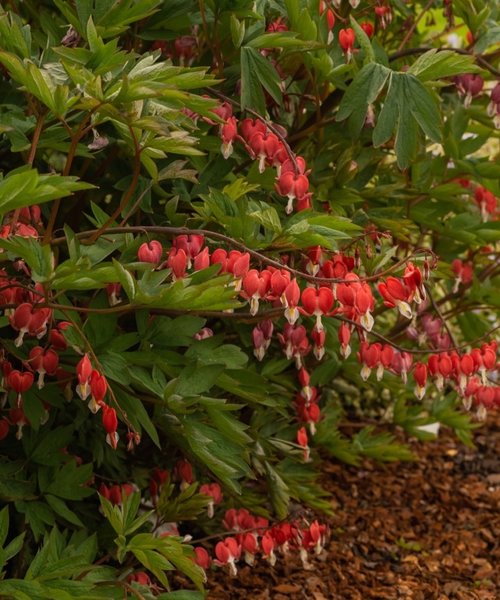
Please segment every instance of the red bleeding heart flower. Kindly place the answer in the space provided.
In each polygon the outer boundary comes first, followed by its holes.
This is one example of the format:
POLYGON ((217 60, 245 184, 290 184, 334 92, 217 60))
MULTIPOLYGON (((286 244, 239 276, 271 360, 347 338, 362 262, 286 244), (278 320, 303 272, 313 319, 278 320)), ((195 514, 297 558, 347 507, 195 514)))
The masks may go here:
POLYGON ((44 378, 45 374, 52 376, 56 373, 59 363, 59 356, 54 350, 50 349, 44 350, 41 346, 36 346, 30 350, 28 363, 31 367, 34 370, 39 374, 38 381, 38 388, 41 389, 44 385, 44 378))
POLYGON ((265 298, 270 288, 271 273, 266 270, 260 272, 255 269, 251 269, 244 277, 242 283, 242 289, 245 297, 250 300, 250 314, 254 315, 258 312, 260 300, 265 298))
POLYGON ((232 576, 237 576, 237 569, 235 563, 240 557, 241 553, 241 546, 235 538, 227 537, 222 541, 217 543, 215 547, 216 563, 220 566, 229 565, 230 572, 232 576))
POLYGON ((31 336, 39 338, 46 334, 48 322, 52 315, 52 310, 48 308, 36 308, 32 303, 22 303, 14 310, 13 314, 8 317, 11 325, 19 334, 15 341, 16 348, 22 345, 24 336, 27 332, 31 336))
POLYGON ((310 287, 305 289, 302 293, 301 300, 304 314, 311 316, 316 316, 316 328, 318 331, 322 331, 323 327, 321 319, 322 315, 328 315, 332 309, 334 301, 334 296, 332 290, 326 286, 322 286, 318 289, 310 287))
POLYGON ((306 175, 302 174, 298 174, 292 171, 281 172, 274 187, 280 195, 288 197, 288 202, 285 208, 285 213, 290 214, 293 209, 293 201, 296 199, 300 200, 306 196, 309 188, 309 181, 306 175))
POLYGON ((418 399, 422 400, 425 394, 426 385, 427 381, 428 373, 427 366, 423 363, 419 362, 415 364, 413 372, 413 377, 416 383, 415 394, 418 399))
POLYGON ((160 264, 163 254, 163 247, 161 243, 155 239, 150 242, 145 242, 139 247, 137 256, 139 261, 143 262, 147 262, 157 266, 160 264))
POLYGON ((236 118, 233 116, 229 117, 225 123, 221 125, 220 130, 220 136, 222 141, 221 150, 222 154, 225 159, 229 158, 233 152, 233 143, 238 137, 238 123, 236 118))
POLYGON ((331 44, 334 38, 333 31, 333 30, 335 23, 335 16, 333 11, 330 7, 326 11, 326 20, 327 24, 328 32, 327 44, 331 44))
POLYGON ((6 438, 10 430, 10 425, 9 421, 5 418, 1 418, 3 419, 0 419, 0 441, 1 441, 6 438))
POLYGON ((184 278, 186 274, 186 270, 188 266, 188 259, 186 253, 183 249, 176 249, 175 247, 170 250, 167 260, 167 265, 172 271, 173 279, 176 280, 184 278))
POLYGON ((102 410, 102 420, 103 426, 106 432, 106 442, 114 449, 116 449, 119 438, 117 431, 118 425, 118 421, 115 409, 106 404, 107 403, 101 402, 102 410))
POLYGON ((33 373, 26 371, 22 372, 18 370, 12 370, 7 377, 7 385, 14 390, 17 394, 17 407, 21 409, 22 403, 22 394, 29 390, 32 386, 34 381, 33 373))
POLYGON ((368 22, 364 22, 360 24, 360 25, 363 30, 369 38, 372 38, 374 33, 374 27, 372 23, 368 22))
POLYGON ((210 497, 210 501, 207 508, 207 514, 208 518, 213 518, 214 514, 214 506, 221 503, 223 499, 222 489, 218 483, 202 484, 199 490, 200 494, 210 497))
POLYGON ((78 380, 78 384, 76 389, 77 393, 82 400, 86 400, 86 399, 90 393, 90 378, 93 370, 92 365, 89 358, 86 353, 76 366, 76 372, 78 380))
POLYGON ((297 433, 297 444, 303 448, 303 456, 304 462, 309 462, 310 458, 310 449, 308 443, 308 436, 305 427, 301 427, 297 433))
POLYGON ((209 569, 212 561, 209 554, 205 548, 199 546, 194 548, 195 557, 194 560, 196 564, 205 570, 209 569))
POLYGON ((411 301, 412 295, 411 290, 408 289, 402 281, 394 277, 390 276, 383 282, 379 283, 377 287, 379 292, 383 298, 385 306, 390 308, 397 307, 400 313, 407 318, 411 319, 413 315, 409 302, 411 301))
POLYGON ((356 36, 354 30, 351 28, 344 29, 339 29, 339 43, 348 61, 349 61, 351 57, 354 44, 356 40, 356 36))
POLYGON ((101 374, 96 370, 92 370, 90 377, 90 385, 91 399, 88 404, 89 408, 94 414, 97 413, 101 405, 102 405, 108 389, 108 385, 105 376, 101 374))

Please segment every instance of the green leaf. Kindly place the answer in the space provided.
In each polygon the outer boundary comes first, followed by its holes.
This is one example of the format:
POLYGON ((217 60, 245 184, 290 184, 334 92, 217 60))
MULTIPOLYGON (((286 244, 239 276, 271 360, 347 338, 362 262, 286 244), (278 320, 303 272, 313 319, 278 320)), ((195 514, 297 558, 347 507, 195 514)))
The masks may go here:
POLYGON ((373 142, 375 146, 380 146, 390 138, 395 128, 396 132, 395 147, 399 168, 406 168, 416 155, 418 142, 418 129, 421 128, 426 135, 436 142, 441 141, 441 117, 435 100, 430 91, 413 75, 392 72, 386 99, 373 134, 373 142))
POLYGON ((17 536, 4 548, 0 550, 0 568, 8 561, 20 552, 23 547, 26 532, 22 532, 21 534, 17 536))
POLYGON ((353 438, 353 445, 361 454, 380 461, 389 462, 404 460, 409 461, 415 460, 415 457, 407 447, 397 442, 392 434, 386 433, 374 434, 374 427, 370 426, 364 428, 357 434, 353 438))
POLYGON ((280 104, 282 100, 282 93, 279 84, 279 77, 275 69, 268 60, 261 55, 256 49, 246 46, 241 48, 241 100, 242 108, 252 108, 264 116, 265 112, 265 102, 262 85, 275 101, 280 104))
POLYGON ((119 386, 115 390, 115 395, 120 406, 126 413, 132 424, 137 429, 143 428, 147 433, 155 445, 159 448, 161 447, 157 431, 140 397, 127 392, 119 386))
POLYGON ((3 547, 5 541, 7 537, 9 529, 9 509, 8 505, 1 510, 0 515, 0 547, 3 547))
POLYGON ((63 466, 55 473, 52 482, 46 487, 46 492, 66 500, 79 500, 89 496, 95 494, 95 490, 87 486, 92 474, 92 463, 85 464, 79 467, 77 466, 76 461, 71 460, 63 466))
POLYGON ((375 54, 370 40, 368 36, 351 14, 349 17, 351 25, 354 30, 356 35, 356 39, 365 53, 365 63, 374 63, 376 59, 375 58, 375 54))
POLYGON ((39 204, 67 196, 78 190, 88 189, 94 186, 83 182, 79 182, 76 177, 53 175, 39 175, 36 169, 23 167, 12 171, 0 182, 0 215, 15 209, 30 206, 33 202, 34 197, 39 204))
POLYGON ((348 88, 340 104, 336 119, 338 121, 342 121, 350 117, 350 125, 352 129, 353 135, 358 135, 365 121, 368 108, 368 105, 374 102, 383 89, 391 71, 382 65, 375 63, 369 63, 363 67, 355 77, 351 84, 348 88))
POLYGON ((178 591, 169 592, 162 594, 158 596, 158 600, 203 600, 205 597, 203 593, 199 592, 184 590, 176 590, 178 591))
MULTIPOLYGON (((403 80, 405 85, 405 98, 413 116, 426 135, 432 140, 436 142, 441 142, 441 115, 438 109, 437 103, 430 92, 418 79, 411 75, 406 75, 403 80)), ((400 124, 403 127, 407 126, 401 119, 400 124)))
POLYGON ((78 516, 73 511, 69 509, 66 503, 61 499, 55 496, 49 494, 45 495, 45 499, 49 505, 54 511, 55 514, 64 519, 70 523, 79 527, 84 527, 84 525, 78 516))
POLYGON ((302 48, 307 47, 312 48, 317 47, 321 47, 321 44, 299 39, 297 33, 290 31, 281 32, 265 33, 254 38, 247 43, 247 47, 258 48, 258 49, 267 48, 302 48))
POLYGON ((17 258, 22 258, 32 270, 31 277, 36 282, 45 282, 51 279, 53 272, 53 267, 55 260, 53 253, 49 245, 42 245, 36 238, 25 238, 20 236, 16 236, 9 239, 0 239, 0 247, 6 250, 17 258))
POLYGON ((230 19, 230 25, 231 37, 235 48, 240 48, 241 45, 245 36, 245 21, 243 20, 240 21, 234 14, 231 14, 230 19))
POLYGON ((44 433, 42 429, 39 435, 38 435, 32 448, 28 453, 30 459, 42 465, 53 466, 59 465, 65 457, 60 451, 69 444, 74 432, 74 426, 70 425, 65 427, 56 427, 51 430, 44 433))
POLYGON ((469 73, 481 72, 481 69, 474 62, 474 56, 461 54, 448 50, 439 51, 434 48, 419 57, 408 70, 407 72, 415 76, 422 82, 469 73))
POLYGON ((221 411, 219 407, 206 407, 205 409, 210 418, 211 421, 223 435, 235 443, 244 446, 253 441, 251 437, 244 431, 248 429, 248 426, 242 423, 237 419, 231 416, 225 412, 221 411))
POLYGON ((379 147, 388 141, 391 137, 396 125, 398 112, 397 101, 397 93, 394 93, 394 89, 399 87, 399 79, 393 76, 396 74, 391 74, 389 81, 389 86, 384 103, 373 132, 373 143, 375 147, 379 147))
POLYGON ((120 261, 113 259, 113 264, 116 270, 119 283, 120 283, 129 300, 129 302, 133 302, 136 294, 137 287, 137 283, 132 275, 128 270, 124 268, 120 261))
POLYGON ((184 368, 179 375, 178 382, 176 388, 176 393, 182 396, 191 396, 209 391, 216 381, 218 377, 224 370, 224 365, 218 365, 200 366, 195 363, 192 363, 184 368))
POLYGON ((259 223, 268 229, 275 233, 279 233, 282 231, 282 227, 280 219, 277 210, 271 206, 267 206, 263 205, 261 210, 247 213, 247 217, 259 223))
POLYGON ((266 461, 265 463, 265 467, 269 493, 273 507, 279 519, 285 519, 288 514, 289 503, 290 499, 288 487, 275 469, 266 461))

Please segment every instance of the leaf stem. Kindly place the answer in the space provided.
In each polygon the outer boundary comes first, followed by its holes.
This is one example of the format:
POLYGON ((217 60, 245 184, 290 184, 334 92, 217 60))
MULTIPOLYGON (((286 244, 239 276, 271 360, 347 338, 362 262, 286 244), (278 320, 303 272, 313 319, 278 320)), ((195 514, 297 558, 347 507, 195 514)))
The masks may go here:
POLYGON ((88 243, 93 243, 101 235, 106 232, 108 227, 118 218, 129 202, 135 191, 138 185, 141 168, 140 153, 141 155, 141 148, 131 125, 128 126, 134 145, 134 161, 133 174, 131 182, 119 205, 113 213, 101 227, 94 232, 88 243))

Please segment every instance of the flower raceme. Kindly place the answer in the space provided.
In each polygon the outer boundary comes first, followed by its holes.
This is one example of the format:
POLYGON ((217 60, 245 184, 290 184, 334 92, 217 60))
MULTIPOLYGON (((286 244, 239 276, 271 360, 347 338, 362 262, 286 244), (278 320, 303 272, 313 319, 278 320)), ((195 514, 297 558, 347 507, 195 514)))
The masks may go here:
MULTIPOLYGON (((245 509, 228 509, 223 523, 227 530, 232 534, 216 544, 214 551, 215 555, 214 565, 221 567, 228 567, 230 572, 233 576, 237 573, 236 564, 242 557, 248 565, 252 566, 259 554, 272 565, 276 564, 278 553, 285 557, 291 550, 298 551, 305 567, 308 563, 308 552, 320 554, 325 544, 328 533, 327 526, 318 522, 296 521, 282 522, 271 527, 266 519, 252 515, 245 509)), ((195 550, 195 562, 205 570, 212 564, 210 554, 198 546, 195 550)))
MULTIPOLYGON (((278 135, 269 129, 265 123, 258 119, 244 119, 239 125, 239 134, 237 128, 238 124, 234 116, 228 116, 219 131, 222 142, 222 154, 226 159, 232 154, 234 142, 238 140, 242 141, 250 157, 259 161, 259 172, 263 172, 268 167, 275 167, 277 171, 277 177, 275 188, 279 195, 289 198, 285 210, 288 215, 293 211, 293 203, 297 199, 297 210, 303 210, 310 207, 309 180, 307 176, 305 160, 301 157, 293 155, 292 161, 289 148, 287 149, 278 135)), ((282 136, 286 136, 286 131, 276 125, 273 129, 282 129, 282 136)))

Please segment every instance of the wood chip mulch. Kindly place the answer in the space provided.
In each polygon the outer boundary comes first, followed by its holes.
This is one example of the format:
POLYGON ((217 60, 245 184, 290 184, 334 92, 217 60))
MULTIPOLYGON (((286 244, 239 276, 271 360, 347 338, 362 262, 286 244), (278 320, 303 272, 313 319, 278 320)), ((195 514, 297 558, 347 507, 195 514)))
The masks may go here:
POLYGON ((304 570, 297 557, 279 558, 274 569, 261 560, 256 567, 241 566, 235 579, 222 570, 213 571, 208 579, 209 600, 331 600, 399 599, 430 600, 500 600, 500 418, 497 414, 475 433, 476 449, 465 448, 452 434, 442 432, 437 441, 423 444, 415 441, 410 444, 420 461, 413 463, 378 464, 367 460, 360 468, 332 462, 324 466, 324 484, 331 493, 335 516, 329 520, 331 535, 325 551, 312 561, 312 570, 304 570))

